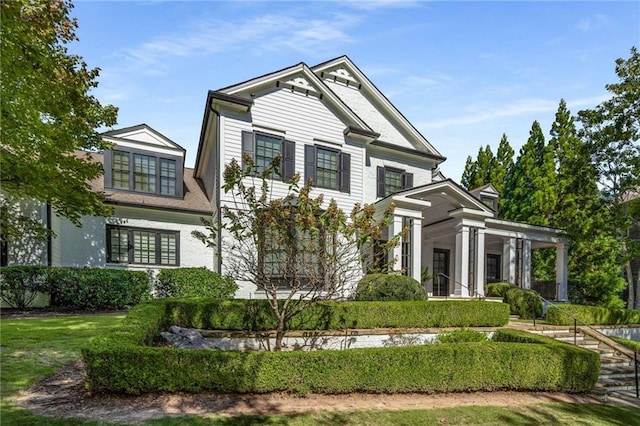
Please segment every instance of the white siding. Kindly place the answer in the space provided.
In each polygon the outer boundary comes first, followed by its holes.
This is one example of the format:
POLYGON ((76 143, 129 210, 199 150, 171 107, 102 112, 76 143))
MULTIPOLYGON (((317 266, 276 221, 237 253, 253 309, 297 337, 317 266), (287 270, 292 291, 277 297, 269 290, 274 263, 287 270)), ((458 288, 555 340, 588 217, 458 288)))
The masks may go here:
MULTIPOLYGON (((327 201, 334 198, 342 209, 349 212, 356 202, 362 202, 363 180, 363 147, 345 139, 343 132, 346 126, 318 98, 286 89, 278 89, 256 96, 250 113, 242 115, 229 113, 223 113, 221 117, 221 131, 224 149, 223 162, 220 166, 222 171, 234 158, 241 163, 241 131, 252 131, 256 129, 267 131, 266 127, 280 130, 276 134, 284 133, 285 139, 296 142, 296 158, 295 163, 296 170, 304 180, 304 145, 311 144, 323 145, 351 154, 351 172, 350 193, 344 193, 334 190, 317 189, 318 193, 323 192, 327 201)), ((272 195, 276 198, 284 196, 288 187, 281 182, 274 182, 272 195)), ((229 194, 221 193, 222 203, 234 203, 229 194)))
MULTIPOLYGON (((191 232, 195 230, 205 231, 199 223, 199 215, 171 212, 157 211, 128 207, 117 207, 113 217, 109 218, 89 217, 82 217, 82 228, 76 227, 67 220, 58 218, 53 221, 54 230, 57 235, 52 244, 52 258, 54 266, 99 267, 109 266, 118 267, 123 266, 106 263, 106 224, 118 224, 123 226, 176 231, 180 231, 180 267, 206 267, 213 270, 213 250, 206 247, 203 243, 192 237, 191 232)), ((155 269, 155 266, 133 265, 128 265, 127 269, 155 269)))
POLYGON ((385 117, 375 105, 370 102, 357 87, 351 86, 348 87, 344 84, 337 81, 335 82, 331 79, 325 79, 324 82, 333 91, 366 123, 376 132, 380 133, 379 139, 385 142, 393 143, 406 148, 414 148, 407 138, 385 117))

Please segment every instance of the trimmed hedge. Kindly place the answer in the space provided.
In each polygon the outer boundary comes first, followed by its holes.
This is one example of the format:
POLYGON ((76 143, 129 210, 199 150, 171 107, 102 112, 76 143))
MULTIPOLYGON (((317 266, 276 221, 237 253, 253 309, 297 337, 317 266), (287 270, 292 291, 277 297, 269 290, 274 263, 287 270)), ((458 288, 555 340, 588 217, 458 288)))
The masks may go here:
POLYGON ((613 325, 640 324, 640 310, 618 309, 583 305, 569 304, 564 304, 559 307, 550 306, 547 311, 546 319, 547 323, 557 325, 573 325, 574 320, 571 316, 577 318, 581 324, 596 325, 613 325))
MULTIPOLYGON (((337 330, 349 328, 415 328, 438 327, 494 327, 506 325, 509 319, 509 307, 503 303, 476 301, 418 301, 396 302, 333 302, 327 301, 314 304, 287 324, 288 330, 337 330)), ((167 304, 167 319, 174 325, 204 329, 218 329, 260 331, 276 329, 276 320, 267 300, 235 300, 221 301, 206 299, 184 299, 174 300, 168 299, 167 304)))
POLYGON ((201 268, 188 268, 164 269, 159 272, 155 285, 155 289, 158 297, 205 297, 223 299, 231 299, 238 288, 237 284, 231 278, 223 277, 217 273, 203 267, 201 268))
POLYGON ((358 301, 402 301, 423 300, 427 300, 427 295, 422 285, 417 281, 411 277, 403 275, 377 273, 365 275, 359 282, 354 295, 354 299, 358 301))
POLYGON ((259 393, 281 391, 303 393, 312 392, 336 394, 355 392, 390 393, 415 392, 445 392, 507 389, 573 392, 585 392, 592 388, 599 370, 599 359, 595 353, 563 343, 545 344, 487 342, 344 350, 273 352, 228 352, 209 350, 192 350, 141 346, 150 342, 167 323, 166 313, 170 311, 169 304, 153 302, 135 307, 120 326, 106 335, 95 339, 82 350, 87 376, 86 386, 91 390, 136 394, 161 391, 175 392, 182 391, 196 392, 206 389, 223 393, 259 393))
POLYGON ((509 303, 511 315, 519 315, 523 318, 533 318, 534 312, 537 319, 542 316, 543 310, 542 302, 537 292, 533 290, 515 287, 508 290, 505 295, 505 303, 509 303))
POLYGON ((499 282, 497 283, 492 283, 486 284, 484 288, 486 297, 500 297, 505 298, 507 291, 513 288, 519 288, 512 284, 504 282, 499 282))
POLYGON ((36 292, 47 293, 51 295, 51 306, 66 309, 85 309, 122 308, 135 305, 149 298, 149 279, 147 273, 139 271, 131 271, 118 269, 29 266, 10 266, 0 268, 0 278, 2 299, 11 306, 19 308, 24 308, 29 306, 36 292))
POLYGON ((48 268, 43 266, 8 266, 0 268, 0 299, 11 307, 22 309, 30 307, 37 297, 39 293, 44 293, 48 292, 47 280, 48 268))
POLYGON ((115 269, 91 268, 76 268, 52 267, 49 272, 48 279, 51 296, 51 306, 73 309, 87 309, 122 308, 135 305, 149 298, 149 278, 146 272, 115 269))

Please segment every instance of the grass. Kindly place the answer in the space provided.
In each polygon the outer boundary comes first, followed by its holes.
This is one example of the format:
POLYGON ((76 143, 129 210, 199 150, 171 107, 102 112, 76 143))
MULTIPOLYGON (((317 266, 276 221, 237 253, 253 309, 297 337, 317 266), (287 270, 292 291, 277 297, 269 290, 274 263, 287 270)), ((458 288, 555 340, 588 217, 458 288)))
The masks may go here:
MULTIPOLYGON (((329 406, 326 413, 283 415, 261 415, 230 417, 213 416, 209 417, 168 417, 143 423, 150 426, 194 425, 198 426, 219 425, 333 425, 337 424, 350 425, 436 425, 445 424, 468 425, 526 425, 549 424, 584 425, 640 425, 640 408, 563 403, 552 403, 517 407, 465 406, 424 410, 407 410, 403 411, 375 410, 352 412, 332 412, 329 406)), ((1 398, 0 425, 16 425, 87 426, 113 424, 101 422, 92 422, 75 419, 57 419, 37 416, 12 404, 11 397, 21 390, 53 373, 60 367, 77 359, 80 354, 80 347, 95 335, 118 324, 123 315, 76 315, 25 319, 0 320, 0 362, 1 398)))

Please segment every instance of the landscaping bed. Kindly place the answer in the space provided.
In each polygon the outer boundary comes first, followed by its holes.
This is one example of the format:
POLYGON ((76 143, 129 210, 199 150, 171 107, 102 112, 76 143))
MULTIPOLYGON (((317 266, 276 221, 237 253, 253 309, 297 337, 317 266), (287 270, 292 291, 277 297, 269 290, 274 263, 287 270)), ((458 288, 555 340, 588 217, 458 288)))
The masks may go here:
MULTIPOLYGON (((187 327, 233 329, 232 325, 257 330, 269 325, 269 311, 260 310, 260 301, 243 301, 177 300, 151 301, 134 308, 120 326, 103 336, 96 338, 82 351, 90 390, 136 394, 158 391, 182 391, 197 392, 205 389, 223 393, 262 393, 278 391, 301 393, 348 393, 352 392, 393 393, 419 392, 424 393, 506 389, 573 392, 586 392, 594 387, 599 369, 599 357, 595 353, 524 332, 498 329, 492 342, 438 344, 418 346, 306 352, 230 352, 210 350, 187 350, 150 346, 161 330, 171 324, 187 327)), ((503 310, 508 321, 508 306, 501 303, 465 302, 336 302, 320 304, 307 314, 306 324, 324 325, 325 329, 346 324, 388 327, 396 324, 403 327, 440 326, 439 322, 448 326, 476 326, 467 322, 472 317, 485 318, 491 314, 503 310), (456 316, 443 318, 443 312, 459 312, 458 319, 465 324, 455 324, 456 316)))

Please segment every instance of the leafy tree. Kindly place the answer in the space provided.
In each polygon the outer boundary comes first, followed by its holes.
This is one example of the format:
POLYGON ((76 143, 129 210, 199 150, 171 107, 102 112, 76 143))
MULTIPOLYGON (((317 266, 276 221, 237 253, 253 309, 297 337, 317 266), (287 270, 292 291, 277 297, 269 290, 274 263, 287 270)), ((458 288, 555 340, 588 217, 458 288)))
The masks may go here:
POLYGON ((93 151, 104 149, 104 144, 96 129, 116 124, 117 108, 103 105, 89 92, 97 86, 98 68, 89 69, 81 57, 69 53, 66 46, 77 39, 75 32, 78 23, 68 15, 72 6, 68 0, 16 0, 1 2, 2 29, 1 36, 1 77, 0 90, 2 94, 0 131, 2 136, 0 161, 2 196, 1 221, 4 241, 18 240, 26 229, 40 226, 38 222, 22 215, 17 207, 18 201, 26 199, 49 203, 58 215, 64 216, 77 225, 82 215, 107 215, 111 210, 103 204, 103 195, 90 190, 88 181, 102 175, 102 165, 92 161, 90 154, 77 154, 78 150, 93 151))
POLYGON ((552 149, 545 144, 545 138, 539 123, 534 121, 527 142, 522 146, 518 157, 510 171, 506 176, 504 187, 504 194, 503 215, 506 219, 525 222, 536 225, 549 226, 551 213, 556 202, 555 187, 555 168, 552 149))
POLYGON ((374 263, 374 255, 384 258, 398 244, 401 233, 381 244, 383 225, 388 225, 393 211, 392 204, 379 221, 375 219, 376 209, 374 205, 355 205, 349 215, 345 214, 333 199, 326 203, 322 194, 312 198, 312 181, 300 186, 297 173, 288 183, 288 192, 281 198, 272 197, 272 176, 281 176, 277 166, 279 157, 263 171, 259 171, 249 156, 243 157, 244 169, 235 159, 225 167, 223 188, 226 194, 231 193, 235 201, 232 206, 222 206, 222 223, 218 225, 207 222, 208 233, 196 232, 192 234, 210 246, 215 246, 218 234, 222 233, 226 265, 230 275, 236 280, 252 283, 264 294, 277 319, 275 350, 280 350, 287 325, 291 320, 319 300, 347 297, 348 285, 354 285, 366 270, 366 266, 374 263), (260 182, 256 187, 248 183, 260 182))
MULTIPOLYGON (((611 213, 609 217, 613 235, 619 241, 622 251, 620 255, 626 265, 633 258, 638 256, 635 244, 629 237, 629 231, 633 222, 633 207, 627 202, 630 194, 637 193, 640 182, 640 54, 636 47, 632 47, 630 59, 617 58, 615 70, 619 82, 606 85, 606 89, 613 94, 611 98, 603 102, 594 109, 579 111, 578 116, 583 126, 579 134, 589 146, 593 157, 593 163, 597 168, 598 181, 611 213)), ((628 274, 628 282, 630 293, 629 306, 640 306, 640 289, 634 287, 633 275, 628 274)))

